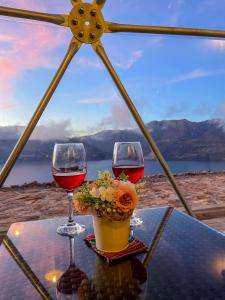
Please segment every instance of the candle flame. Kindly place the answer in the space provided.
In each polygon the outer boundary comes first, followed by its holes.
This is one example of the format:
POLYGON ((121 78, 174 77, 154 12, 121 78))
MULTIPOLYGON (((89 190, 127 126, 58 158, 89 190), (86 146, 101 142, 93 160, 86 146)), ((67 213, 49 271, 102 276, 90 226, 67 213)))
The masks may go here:
POLYGON ((63 273, 61 270, 53 269, 55 270, 52 270, 45 274, 45 278, 48 282, 52 282, 54 284, 56 283, 63 273))
POLYGON ((15 236, 18 236, 16 237, 20 236, 20 234, 19 230, 16 230, 15 232, 15 236))

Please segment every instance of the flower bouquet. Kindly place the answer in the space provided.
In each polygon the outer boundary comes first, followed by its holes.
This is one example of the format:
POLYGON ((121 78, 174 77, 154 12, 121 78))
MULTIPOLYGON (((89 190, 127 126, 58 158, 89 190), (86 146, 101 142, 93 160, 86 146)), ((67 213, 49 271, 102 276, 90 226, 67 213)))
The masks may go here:
POLYGON ((121 174, 118 179, 114 179, 109 171, 104 171, 99 173, 98 179, 94 182, 84 184, 74 196, 74 201, 75 209, 80 213, 91 213, 93 216, 93 224, 96 242, 96 247, 100 250, 110 252, 115 252, 123 250, 128 246, 130 217, 137 204, 138 198, 137 192, 138 186, 131 183, 125 174, 121 174))

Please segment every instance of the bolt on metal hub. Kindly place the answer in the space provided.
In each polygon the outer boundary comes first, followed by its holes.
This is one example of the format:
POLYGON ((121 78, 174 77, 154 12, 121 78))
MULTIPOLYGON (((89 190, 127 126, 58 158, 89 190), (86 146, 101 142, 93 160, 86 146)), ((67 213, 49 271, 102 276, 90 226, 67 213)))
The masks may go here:
POLYGON ((81 42, 90 44, 98 41, 101 37, 104 31, 104 18, 101 11, 97 5, 89 3, 84 3, 80 2, 73 4, 74 6, 69 15, 69 26, 75 38, 81 42))

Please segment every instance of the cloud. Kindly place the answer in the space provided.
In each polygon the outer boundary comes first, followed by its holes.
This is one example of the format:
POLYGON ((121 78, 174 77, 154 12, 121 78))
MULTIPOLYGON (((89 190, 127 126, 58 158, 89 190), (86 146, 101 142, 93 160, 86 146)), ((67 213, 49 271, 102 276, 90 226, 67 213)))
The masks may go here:
POLYGON ((112 128, 117 129, 129 128, 133 128, 135 126, 135 122, 128 109, 124 104, 113 103, 111 107, 110 115, 102 119, 98 126, 98 129, 101 130, 112 128))
POLYGON ((214 76, 221 75, 225 74, 225 69, 203 70, 205 69, 196 69, 188 73, 182 74, 171 79, 167 81, 167 84, 172 84, 195 79, 201 78, 214 76))
POLYGON ((103 97, 89 97, 81 99, 80 99, 75 103, 82 104, 99 104, 110 103, 117 102, 119 101, 119 97, 116 93, 112 93, 112 95, 105 94, 105 96, 103 97))
POLYGON ((42 12, 51 13, 68 13, 71 9, 71 4, 70 0, 61 2, 57 0, 38 0, 40 1, 34 0, 7 0, 1 0, 1 5, 9 7, 13 7, 15 8, 29 10, 42 12))
POLYGON ((163 116, 161 117, 164 119, 172 119, 174 118, 178 119, 182 118, 187 118, 187 116, 195 117, 199 118, 199 115, 201 118, 206 117, 206 119, 210 118, 213 112, 212 107, 202 101, 201 103, 193 104, 183 102, 179 103, 169 104, 165 107, 163 116))
POLYGON ((169 20, 170 26, 175 26, 179 20, 181 16, 182 10, 182 8, 184 4, 184 0, 174 0, 170 1, 170 2, 168 6, 168 9, 172 11, 171 16, 170 14, 170 18, 169 20))
POLYGON ((112 103, 111 109, 109 115, 103 118, 96 126, 88 127, 88 126, 82 130, 78 131, 77 132, 78 135, 90 135, 104 130, 117 129, 125 129, 136 128, 137 126, 131 114, 125 104, 121 104, 117 103, 112 103))
POLYGON ((126 58, 124 57, 118 58, 118 56, 115 60, 115 65, 116 65, 120 68, 126 70, 131 68, 135 63, 141 59, 143 55, 143 51, 141 50, 136 50, 131 53, 130 57, 126 56, 126 58))
POLYGON ((211 107, 206 103, 200 103, 200 104, 196 106, 196 107, 192 109, 192 113, 196 115, 204 116, 204 115, 208 117, 211 115, 213 110, 212 111, 212 107, 211 107))
MULTIPOLYGON (((0 19, 1 24, 0 43, 0 106, 3 107, 7 106, 10 107, 9 103, 14 103, 14 90, 15 80, 19 78, 28 70, 34 70, 38 68, 55 68, 55 57, 51 54, 57 47, 63 44, 66 36, 65 31, 57 27, 51 26, 46 26, 42 23, 35 23, 23 21, 17 26, 13 18, 12 21, 7 23, 0 19), (8 106, 4 104, 8 102, 8 106)), ((27 1, 21 0, 20 3, 20 8, 43 11, 43 6, 35 3, 27 3, 27 1)), ((7 1, 7 6, 13 6, 14 1, 7 1)))
POLYGON ((164 39, 163 36, 157 35, 159 36, 153 37, 152 35, 151 39, 148 39, 147 41, 147 45, 151 46, 152 48, 152 46, 157 47, 157 48, 162 47, 164 39))
POLYGON ((99 60, 95 59, 94 60, 87 57, 81 57, 77 58, 77 61, 80 66, 85 68, 89 68, 100 69, 100 70, 104 68, 103 67, 99 60))
POLYGON ((185 112, 189 111, 188 105, 184 103, 180 104, 171 104, 166 107, 165 110, 163 117, 163 119, 170 119, 175 117, 176 118, 182 117, 184 113, 185 112))
MULTIPOLYGON (((57 122, 53 121, 49 121, 43 124, 36 126, 30 138, 30 139, 35 140, 40 140, 45 141, 49 140, 66 139, 70 137, 79 135, 80 131, 75 131, 70 120, 63 120, 57 122)), ((20 126, 14 125, 16 126, 0 126, 0 138, 17 139, 18 139, 24 130, 25 126, 20 126)))
POLYGON ((87 98, 81 99, 77 101, 76 102, 76 103, 83 104, 101 104, 109 102, 109 100, 105 98, 99 98, 95 97, 97 98, 87 98))
POLYGON ((72 125, 70 120, 62 120, 64 121, 57 122, 53 121, 49 121, 45 124, 37 126, 31 136, 31 139, 36 140, 47 140, 64 139, 68 138, 76 134, 77 133, 73 130, 72 125))
POLYGON ((216 119, 212 119, 211 122, 213 124, 220 128, 224 131, 225 131, 225 120, 223 115, 223 118, 216 119))
POLYGON ((225 41, 221 39, 222 40, 218 39, 213 39, 205 41, 208 45, 209 46, 212 48, 213 48, 222 52, 225 50, 225 41))
POLYGON ((34 0, 28 0, 30 1, 24 0, 19 0, 21 1, 13 0, 2 0, 1 3, 1 5, 9 7, 13 7, 28 10, 41 11, 45 11, 45 6, 41 5, 41 4, 34 0))
POLYGON ((1 110, 5 110, 10 109, 16 107, 16 104, 13 102, 5 100, 6 101, 2 100, 0 103, 0 108, 1 110))
POLYGON ((21 133, 23 129, 23 127, 19 126, 0 126, 0 139, 6 139, 13 140, 17 140, 21 134, 21 133))
POLYGON ((225 101, 223 101, 217 108, 214 113, 213 112, 212 118, 221 119, 225 120, 225 101))

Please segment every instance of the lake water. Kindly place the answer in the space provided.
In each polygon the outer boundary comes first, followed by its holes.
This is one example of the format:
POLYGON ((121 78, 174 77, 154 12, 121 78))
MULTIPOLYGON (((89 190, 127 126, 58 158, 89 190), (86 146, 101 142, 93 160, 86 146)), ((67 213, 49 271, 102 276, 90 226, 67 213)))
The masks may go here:
MULTIPOLYGON (((28 183, 33 181, 37 181, 41 183, 46 182, 52 182, 51 167, 51 163, 45 162, 33 162, 31 163, 17 163, 11 172, 8 178, 5 183, 5 186, 28 183)), ((198 171, 218 171, 225 170, 225 161, 220 162, 216 161, 167 161, 168 165, 173 173, 193 172, 198 171)), ((111 170, 111 160, 106 160, 102 161, 96 161, 88 162, 88 173, 86 179, 91 181, 97 177, 98 171, 105 170, 111 170)), ((162 174, 163 171, 157 161, 145 160, 145 175, 162 174)))

